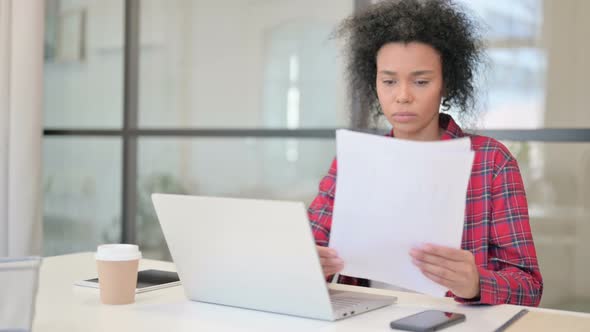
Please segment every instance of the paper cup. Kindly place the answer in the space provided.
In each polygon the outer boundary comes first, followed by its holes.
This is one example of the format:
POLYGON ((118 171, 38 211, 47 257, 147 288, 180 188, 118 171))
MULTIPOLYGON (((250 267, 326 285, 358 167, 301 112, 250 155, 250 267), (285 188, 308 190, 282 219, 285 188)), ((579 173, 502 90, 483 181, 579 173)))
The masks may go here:
POLYGON ((105 304, 129 304, 135 302, 135 291, 137 284, 138 263, 141 258, 141 254, 137 245, 123 244, 98 245, 96 256, 101 302, 105 304))

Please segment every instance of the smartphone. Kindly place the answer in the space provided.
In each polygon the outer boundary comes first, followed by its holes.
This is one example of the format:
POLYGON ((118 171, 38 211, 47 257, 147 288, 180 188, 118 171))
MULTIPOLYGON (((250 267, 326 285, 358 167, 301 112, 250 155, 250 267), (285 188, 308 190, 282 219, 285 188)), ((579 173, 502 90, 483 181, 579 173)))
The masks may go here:
MULTIPOLYGON (((136 293, 141 293, 153 290, 179 285, 180 281, 177 273, 176 272, 153 269, 146 270, 138 271, 138 278, 136 290, 136 293)), ((82 280, 75 282, 75 285, 84 287, 99 288, 98 278, 89 278, 91 279, 82 280)))
POLYGON ((418 332, 437 331, 464 321, 466 318, 464 314, 454 313, 435 310, 428 310, 393 321, 389 325, 393 329, 418 332))

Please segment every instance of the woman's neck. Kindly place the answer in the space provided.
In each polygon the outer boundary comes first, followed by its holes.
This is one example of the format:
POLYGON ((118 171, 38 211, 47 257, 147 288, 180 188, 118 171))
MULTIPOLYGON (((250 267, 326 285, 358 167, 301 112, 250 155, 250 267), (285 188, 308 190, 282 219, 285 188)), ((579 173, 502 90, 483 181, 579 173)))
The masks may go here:
POLYGON ((401 131, 394 130, 394 137, 407 140, 418 141, 435 141, 440 140, 444 132, 442 128, 438 127, 438 123, 436 123, 436 126, 431 128, 424 128, 424 130, 417 132, 409 133, 401 131))

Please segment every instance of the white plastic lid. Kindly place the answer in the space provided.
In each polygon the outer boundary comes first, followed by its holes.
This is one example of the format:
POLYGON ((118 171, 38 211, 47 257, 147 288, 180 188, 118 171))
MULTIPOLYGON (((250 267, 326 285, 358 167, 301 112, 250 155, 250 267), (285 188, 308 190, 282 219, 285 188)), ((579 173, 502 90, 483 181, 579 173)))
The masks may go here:
POLYGON ((130 260, 141 259, 142 256, 137 245, 127 244, 107 244, 105 245, 99 245, 95 256, 96 260, 111 261, 125 261, 130 260))

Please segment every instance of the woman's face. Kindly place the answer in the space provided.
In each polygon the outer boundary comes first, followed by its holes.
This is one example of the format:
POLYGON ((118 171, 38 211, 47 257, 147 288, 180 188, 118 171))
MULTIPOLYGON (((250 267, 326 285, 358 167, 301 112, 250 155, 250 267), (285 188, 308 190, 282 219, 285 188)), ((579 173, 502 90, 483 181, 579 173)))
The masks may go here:
POLYGON ((376 60, 377 66, 376 84, 377 96, 383 112, 389 122, 394 128, 396 137, 415 140, 438 140, 440 136, 438 122, 439 108, 443 94, 443 82, 441 58, 438 52, 432 47, 426 44, 418 42, 404 43, 396 42, 386 44, 378 51, 376 60))

